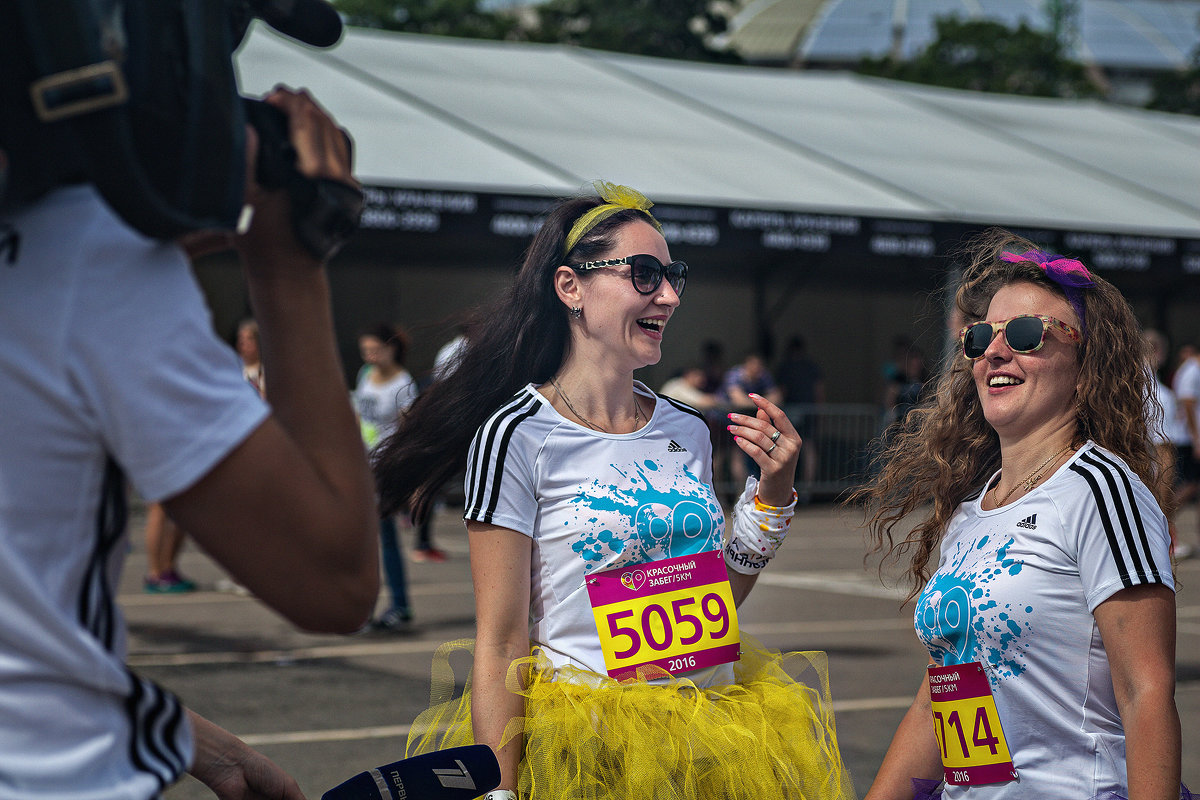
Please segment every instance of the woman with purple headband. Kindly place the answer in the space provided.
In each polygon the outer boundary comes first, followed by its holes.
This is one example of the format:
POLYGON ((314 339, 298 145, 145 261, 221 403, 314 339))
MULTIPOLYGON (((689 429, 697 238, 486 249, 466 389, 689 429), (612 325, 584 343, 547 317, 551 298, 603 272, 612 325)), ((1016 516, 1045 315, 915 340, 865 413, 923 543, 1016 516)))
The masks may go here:
POLYGON ((1166 520, 1160 508, 1165 489, 1156 478, 1146 410, 1150 381, 1137 321, 1119 291, 1075 260, 1047 253, 1005 231, 994 229, 972 242, 956 303, 966 319, 958 356, 944 368, 934 397, 910 413, 902 430, 883 455, 881 472, 852 498, 867 503, 873 548, 908 564, 917 634, 930 653, 929 667, 884 759, 866 800, 943 797, 947 800, 1008 800, 1015 798, 1170 800, 1192 796, 1180 787, 1180 723, 1174 701, 1175 599, 1166 520))

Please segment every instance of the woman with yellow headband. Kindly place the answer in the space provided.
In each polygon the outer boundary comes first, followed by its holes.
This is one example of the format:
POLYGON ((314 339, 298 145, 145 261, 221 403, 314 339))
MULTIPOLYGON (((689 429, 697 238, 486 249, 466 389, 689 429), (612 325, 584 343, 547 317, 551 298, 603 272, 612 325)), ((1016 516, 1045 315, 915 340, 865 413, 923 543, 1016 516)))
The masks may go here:
POLYGON ((729 532, 712 484, 711 443, 703 415, 634 381, 634 370, 660 361, 662 341, 685 287, 688 265, 672 259, 649 200, 629 188, 598 182, 599 196, 568 199, 551 211, 533 240, 512 286, 480 318, 456 370, 424 393, 394 435, 379 448, 376 470, 385 513, 404 505, 423 517, 440 485, 465 469, 465 511, 476 600, 477 636, 474 642, 449 642, 435 658, 435 694, 453 692, 449 651, 474 648, 473 674, 463 696, 429 709, 414 724, 407 755, 474 742, 490 744, 499 757, 502 781, 488 800, 598 800, 602 798, 853 798, 853 792, 837 748, 823 653, 778 655, 764 650, 738 629, 737 608, 785 538, 796 500, 792 485, 801 441, 781 409, 757 396, 755 415, 731 415, 729 433, 762 470, 735 506, 729 532), (783 669, 784 661, 809 671, 810 686, 797 682, 783 669))

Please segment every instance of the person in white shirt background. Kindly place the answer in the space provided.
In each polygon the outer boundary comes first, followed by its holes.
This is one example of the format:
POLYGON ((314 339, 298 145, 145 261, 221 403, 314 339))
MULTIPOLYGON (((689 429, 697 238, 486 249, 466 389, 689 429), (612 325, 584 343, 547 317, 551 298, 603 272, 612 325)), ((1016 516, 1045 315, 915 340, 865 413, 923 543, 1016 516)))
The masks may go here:
MULTIPOLYGON (((354 404, 360 419, 364 441, 370 451, 395 430, 403 413, 412 405, 418 394, 417 383, 404 366, 408 348, 408 337, 404 330, 390 323, 378 323, 361 331, 358 338, 360 354, 364 364, 353 393, 354 404)), ((385 610, 371 619, 370 626, 376 630, 403 631, 409 627, 413 617, 408 595, 406 578, 395 514, 380 514, 380 544, 384 577, 389 590, 389 604, 385 610)))
MULTIPOLYGON (((1177 475, 1178 486, 1177 501, 1180 506, 1196 501, 1200 493, 1200 356, 1195 347, 1185 344, 1179 348, 1179 362, 1171 382, 1177 405, 1177 412, 1183 426, 1178 444, 1177 475)), ((1177 549, 1177 557, 1194 554, 1200 545, 1200 513, 1197 513, 1197 529, 1191 533, 1192 540, 1187 542, 1188 534, 1184 532, 1177 549), (1184 555, 1178 550, 1187 550, 1184 555)))
POLYGON ((1154 395, 1159 407, 1154 413, 1161 411, 1161 418, 1156 417, 1151 433, 1160 467, 1168 478, 1172 490, 1170 499, 1164 510, 1168 518, 1173 558, 1178 561, 1193 555, 1193 546, 1179 540, 1176 519, 1180 504, 1186 501, 1187 480, 1183 476, 1189 473, 1194 460, 1191 453, 1191 440, 1184 418, 1184 409, 1179 407, 1174 391, 1164 383, 1160 373, 1167 360, 1168 346, 1166 336, 1154 329, 1146 329, 1143 334, 1154 382, 1154 395))

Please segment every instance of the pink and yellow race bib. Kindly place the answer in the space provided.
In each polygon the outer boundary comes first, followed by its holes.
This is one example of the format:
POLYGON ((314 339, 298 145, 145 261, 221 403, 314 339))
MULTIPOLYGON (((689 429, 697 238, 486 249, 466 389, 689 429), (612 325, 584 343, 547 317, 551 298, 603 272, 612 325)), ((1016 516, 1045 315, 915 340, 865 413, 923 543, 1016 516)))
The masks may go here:
POLYGON ((619 680, 634 678, 638 667, 653 665, 674 674, 735 661, 739 658, 739 633, 735 606, 721 550, 602 571, 587 578, 587 588, 609 676, 619 680))
POLYGON ((1015 780, 1017 775, 1004 735, 989 682, 981 663, 977 662, 942 667, 930 666, 928 670, 935 734, 938 738, 946 783, 958 785, 996 784, 1015 780))

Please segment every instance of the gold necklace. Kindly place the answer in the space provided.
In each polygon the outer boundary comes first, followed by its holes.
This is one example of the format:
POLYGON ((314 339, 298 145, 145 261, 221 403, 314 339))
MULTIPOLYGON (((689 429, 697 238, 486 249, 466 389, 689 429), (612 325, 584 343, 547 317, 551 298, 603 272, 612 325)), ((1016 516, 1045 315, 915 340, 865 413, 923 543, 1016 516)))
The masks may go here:
MULTIPOLYGON (((554 387, 557 395, 561 398, 572 413, 589 427, 600 432, 609 433, 613 433, 593 423, 580 413, 573 405, 569 399, 562 390, 554 377, 551 377, 550 382, 554 387)), ((640 405, 635 392, 634 399, 634 429, 637 430, 640 426, 640 405)))
MULTIPOLYGON (((1072 449, 1072 444, 1068 445, 1054 454, 1035 469, 1032 473, 1009 490, 1004 497, 997 502, 997 506, 1003 506, 1007 501, 1019 488, 1023 488, 1027 491, 1031 490, 1041 479, 1046 468, 1065 453, 1072 449)), ((993 487, 993 496, 996 497, 999 480, 993 487)))

